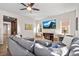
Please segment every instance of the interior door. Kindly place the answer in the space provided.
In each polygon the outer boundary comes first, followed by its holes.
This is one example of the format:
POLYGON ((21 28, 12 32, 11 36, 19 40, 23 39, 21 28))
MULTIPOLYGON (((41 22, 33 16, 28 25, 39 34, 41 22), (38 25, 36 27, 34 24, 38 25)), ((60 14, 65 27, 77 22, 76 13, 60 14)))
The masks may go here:
POLYGON ((11 35, 13 35, 14 31, 17 35, 17 19, 16 19, 12 21, 11 22, 11 35))

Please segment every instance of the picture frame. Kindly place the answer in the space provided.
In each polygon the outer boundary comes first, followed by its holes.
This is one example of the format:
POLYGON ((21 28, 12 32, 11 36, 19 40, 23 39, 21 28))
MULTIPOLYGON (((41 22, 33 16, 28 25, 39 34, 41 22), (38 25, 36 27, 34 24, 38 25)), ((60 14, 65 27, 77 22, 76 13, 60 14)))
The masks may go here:
POLYGON ((25 30, 32 30, 32 24, 25 24, 25 30))

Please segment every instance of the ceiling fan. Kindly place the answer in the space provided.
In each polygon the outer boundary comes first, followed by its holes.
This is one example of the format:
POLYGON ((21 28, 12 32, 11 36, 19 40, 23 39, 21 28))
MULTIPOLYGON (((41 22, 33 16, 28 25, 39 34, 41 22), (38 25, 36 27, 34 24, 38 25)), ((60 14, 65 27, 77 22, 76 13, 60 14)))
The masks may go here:
POLYGON ((39 11, 39 9, 38 8, 34 8, 33 5, 36 3, 28 3, 27 5, 24 3, 20 3, 24 6, 26 7, 19 10, 27 10, 31 12, 32 10, 39 11))

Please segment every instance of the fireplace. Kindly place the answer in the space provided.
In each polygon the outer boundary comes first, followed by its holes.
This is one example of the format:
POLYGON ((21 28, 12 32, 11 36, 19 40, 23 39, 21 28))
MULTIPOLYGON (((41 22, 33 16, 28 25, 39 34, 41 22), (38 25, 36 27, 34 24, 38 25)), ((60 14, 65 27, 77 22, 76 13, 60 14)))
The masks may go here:
POLYGON ((44 38, 50 40, 52 40, 53 42, 54 34, 52 33, 43 33, 44 38))

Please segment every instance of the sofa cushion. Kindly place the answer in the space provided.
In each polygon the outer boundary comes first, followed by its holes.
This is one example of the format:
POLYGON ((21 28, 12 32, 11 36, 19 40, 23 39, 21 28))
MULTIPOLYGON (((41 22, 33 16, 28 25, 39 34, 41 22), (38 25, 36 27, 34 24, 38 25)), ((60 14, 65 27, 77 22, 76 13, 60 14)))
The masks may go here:
POLYGON ((45 39, 43 40, 36 40, 36 43, 38 43, 44 46, 48 47, 52 45, 52 41, 45 39))
POLYGON ((34 41, 34 38, 30 38, 26 37, 28 38, 23 38, 23 39, 31 41, 34 41))
POLYGON ((35 41, 32 41, 26 40, 22 38, 14 37, 13 40, 15 40, 19 45, 28 50, 31 52, 33 52, 33 48, 35 44, 35 41))
POLYGON ((46 47, 38 43, 36 43, 34 49, 34 51, 35 55, 40 56, 59 56, 59 54, 53 53, 55 52, 51 51, 46 47))
POLYGON ((23 40, 18 41, 19 44, 28 50, 32 52, 33 50, 33 48, 34 42, 27 40, 21 39, 23 40))
POLYGON ((25 49, 22 47, 17 43, 13 40, 9 39, 9 50, 12 56, 34 56, 34 54, 30 52, 26 49, 25 49))

